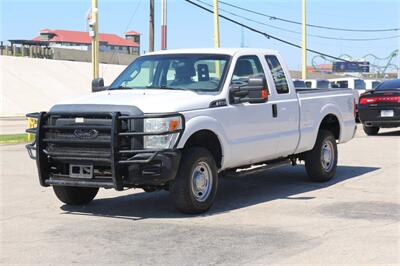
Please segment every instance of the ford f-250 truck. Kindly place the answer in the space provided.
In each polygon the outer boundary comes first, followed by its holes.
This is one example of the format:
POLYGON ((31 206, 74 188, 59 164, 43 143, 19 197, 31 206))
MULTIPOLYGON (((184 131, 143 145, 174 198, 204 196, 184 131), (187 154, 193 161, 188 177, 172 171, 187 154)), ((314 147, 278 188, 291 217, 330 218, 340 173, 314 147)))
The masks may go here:
POLYGON ((113 188, 120 191, 126 188, 141 188, 148 192, 162 189, 169 190, 173 202, 177 209, 186 213, 198 213, 206 211, 211 207, 217 192, 219 176, 240 175, 253 171, 289 164, 295 165, 298 160, 304 160, 306 170, 311 180, 319 182, 330 180, 335 174, 338 157, 337 144, 351 140, 355 132, 355 104, 353 91, 345 89, 294 89, 289 71, 280 55, 276 51, 259 49, 190 49, 157 52, 137 57, 116 79, 109 87, 105 87, 102 78, 92 81, 93 93, 60 103, 52 107, 49 111, 26 115, 37 119, 37 128, 27 131, 36 134, 34 143, 26 145, 31 157, 36 159, 41 186, 52 186, 57 197, 66 204, 86 204, 93 200, 100 188, 113 188))

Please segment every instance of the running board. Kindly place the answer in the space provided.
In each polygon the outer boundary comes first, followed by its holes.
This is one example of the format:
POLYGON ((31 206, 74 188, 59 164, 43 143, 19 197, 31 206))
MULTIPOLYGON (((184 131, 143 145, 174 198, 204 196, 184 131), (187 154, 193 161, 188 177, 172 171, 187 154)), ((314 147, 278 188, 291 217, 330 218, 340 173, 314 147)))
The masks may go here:
POLYGON ((293 165, 293 163, 290 159, 286 158, 284 159, 269 161, 265 162, 261 164, 256 164, 251 166, 247 168, 238 168, 234 171, 227 171, 224 175, 224 177, 241 177, 253 174, 257 174, 263 172, 267 170, 285 166, 289 165, 293 165))

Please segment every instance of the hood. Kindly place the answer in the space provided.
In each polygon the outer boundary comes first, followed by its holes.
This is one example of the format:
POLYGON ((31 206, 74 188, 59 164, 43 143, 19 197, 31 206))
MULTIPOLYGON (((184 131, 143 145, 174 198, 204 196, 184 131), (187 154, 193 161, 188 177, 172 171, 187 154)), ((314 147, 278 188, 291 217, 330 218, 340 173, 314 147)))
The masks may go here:
POLYGON ((206 94, 190 91, 179 90, 149 89, 142 90, 138 89, 134 89, 130 90, 109 90, 90 94, 67 100, 59 103, 59 105, 80 105, 118 105, 135 106, 140 109, 143 113, 153 113, 178 112, 199 109, 208 108, 211 101, 215 100, 215 95, 206 94))

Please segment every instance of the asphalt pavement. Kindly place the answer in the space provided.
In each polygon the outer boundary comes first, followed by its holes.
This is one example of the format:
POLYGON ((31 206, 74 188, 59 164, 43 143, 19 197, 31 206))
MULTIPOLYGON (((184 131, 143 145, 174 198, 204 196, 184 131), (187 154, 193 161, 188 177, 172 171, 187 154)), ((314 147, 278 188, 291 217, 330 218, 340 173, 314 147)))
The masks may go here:
POLYGON ((0 145, 1 225, 0 264, 68 264, 72 263, 89 264, 168 264, 172 265, 191 264, 258 264, 277 263, 304 264, 308 263, 385 264, 400 264, 400 131, 392 128, 377 136, 368 137, 359 129, 355 139, 339 146, 339 164, 335 179, 326 183, 313 183, 308 181, 303 165, 280 168, 241 178, 228 178, 221 180, 215 204, 208 213, 197 216, 182 215, 172 207, 167 192, 145 193, 139 189, 120 192, 102 189, 92 203, 84 207, 73 207, 64 205, 55 198, 51 188, 39 187, 35 162, 29 159, 23 145, 0 145))

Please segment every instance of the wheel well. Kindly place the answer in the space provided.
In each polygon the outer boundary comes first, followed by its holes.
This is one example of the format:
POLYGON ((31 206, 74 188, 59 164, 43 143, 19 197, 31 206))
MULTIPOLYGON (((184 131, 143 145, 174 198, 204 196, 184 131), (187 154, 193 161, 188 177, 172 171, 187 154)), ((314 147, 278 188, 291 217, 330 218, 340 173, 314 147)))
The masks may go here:
POLYGON ((184 148, 191 147, 202 147, 208 149, 212 154, 216 163, 218 168, 222 167, 221 166, 222 160, 222 148, 219 140, 216 134, 209 130, 200 130, 202 131, 198 131, 191 136, 190 137, 187 141, 184 147, 184 148))
POLYGON ((338 118, 334 115, 332 114, 328 114, 330 115, 325 116, 320 125, 319 130, 323 129, 326 130, 331 131, 335 137, 335 139, 339 139, 340 135, 340 126, 338 118))

